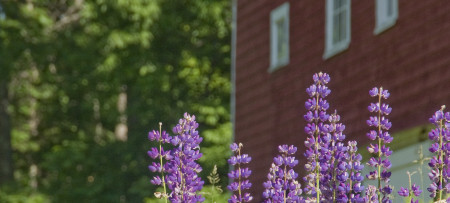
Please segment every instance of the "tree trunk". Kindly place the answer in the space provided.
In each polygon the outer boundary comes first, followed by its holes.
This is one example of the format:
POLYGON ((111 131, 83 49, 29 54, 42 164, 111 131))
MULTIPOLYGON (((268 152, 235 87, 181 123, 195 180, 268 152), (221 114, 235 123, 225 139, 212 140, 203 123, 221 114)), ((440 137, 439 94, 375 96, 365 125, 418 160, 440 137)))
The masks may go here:
POLYGON ((8 99, 8 86, 6 81, 0 81, 0 186, 4 185, 7 182, 12 181, 13 177, 13 165, 12 158, 11 137, 11 127, 10 118, 7 109, 9 104, 8 99))

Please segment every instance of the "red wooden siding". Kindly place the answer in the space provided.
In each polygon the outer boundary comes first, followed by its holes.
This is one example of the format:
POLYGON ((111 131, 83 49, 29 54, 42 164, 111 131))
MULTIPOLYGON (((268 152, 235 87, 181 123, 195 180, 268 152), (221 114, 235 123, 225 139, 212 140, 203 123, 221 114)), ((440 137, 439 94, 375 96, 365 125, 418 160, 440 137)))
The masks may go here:
MULTIPOLYGON (((396 25, 378 35, 374 35, 375 19, 374 1, 352 1, 351 10, 351 42, 347 50, 326 60, 322 60, 325 38, 325 1, 310 0, 290 1, 290 64, 269 74, 270 56, 270 11, 285 2, 281 0, 237 0, 236 78, 235 84, 236 89, 235 140, 244 144, 244 152, 254 157, 251 164, 254 195, 258 203, 263 189, 262 185, 279 144, 295 144, 299 149, 297 156, 303 164, 304 140, 304 102, 307 98, 305 90, 312 82, 313 73, 321 71, 329 73, 331 77, 330 87, 332 92, 328 99, 330 103, 330 111, 337 109, 346 128, 347 138, 354 139, 363 144, 366 140, 365 135, 368 130, 365 121, 368 117, 367 105, 374 101, 367 93, 373 86, 382 86, 391 91, 391 98, 387 101, 394 109, 389 117, 393 124, 392 132, 427 123, 429 116, 443 104, 450 106, 450 4, 444 1, 409 1, 399 0, 399 15, 396 25)), ((304 167, 300 165, 299 172, 304 167)))

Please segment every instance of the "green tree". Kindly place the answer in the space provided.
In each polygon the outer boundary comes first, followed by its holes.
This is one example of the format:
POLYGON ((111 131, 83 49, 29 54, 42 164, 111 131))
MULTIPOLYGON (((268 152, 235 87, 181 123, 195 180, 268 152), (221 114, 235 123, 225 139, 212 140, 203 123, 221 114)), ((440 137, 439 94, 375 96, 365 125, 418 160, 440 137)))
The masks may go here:
POLYGON ((230 89, 229 72, 230 10, 228 1, 147 0, 89 1, 78 0, 68 1, 35 0, 21 3, 12 1, 4 3, 5 19, 1 20, 0 36, 2 40, 1 67, 7 67, 9 77, 3 80, 7 86, 11 121, 12 144, 16 182, 14 188, 21 188, 16 194, 42 194, 39 198, 48 198, 53 201, 128 202, 138 202, 153 195, 154 188, 149 182, 151 175, 146 166, 152 161, 145 155, 151 144, 146 137, 148 131, 156 127, 159 121, 164 122, 164 128, 169 131, 185 111, 197 115, 201 134, 204 138, 201 163, 204 167, 203 180, 213 170, 212 160, 216 160, 222 186, 226 184, 228 145, 231 138, 231 125, 229 121, 229 95, 230 89))
POLYGON ((41 13, 37 12, 29 12, 34 9, 23 4, 18 4, 11 1, 3 1, 0 5, 0 67, 0 120, 0 154, 3 154, 0 157, 0 186, 12 180, 13 170, 12 148, 11 145, 12 140, 11 133, 16 126, 12 126, 13 114, 12 116, 11 101, 15 92, 13 92, 10 84, 17 75, 28 67, 35 67, 33 63, 29 63, 31 58, 30 53, 39 49, 42 41, 45 41, 46 38, 41 31, 45 27, 47 22, 45 17, 41 19, 41 13))

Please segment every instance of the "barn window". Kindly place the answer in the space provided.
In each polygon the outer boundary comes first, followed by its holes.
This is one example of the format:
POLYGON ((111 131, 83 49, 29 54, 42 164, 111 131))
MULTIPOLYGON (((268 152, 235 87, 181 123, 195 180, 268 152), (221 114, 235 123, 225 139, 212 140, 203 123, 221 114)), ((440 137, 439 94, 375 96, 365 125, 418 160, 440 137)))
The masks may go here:
POLYGON ((351 4, 350 0, 326 0, 326 29, 325 38, 326 36, 325 45, 325 52, 323 58, 326 59, 331 57, 347 49, 349 45, 350 41, 351 34, 350 32, 351 28, 350 21, 351 4))
POLYGON ((270 66, 269 71, 273 71, 279 68, 288 64, 289 62, 289 3, 287 2, 274 9, 271 13, 270 20, 270 26, 271 30, 270 39, 271 44, 270 49, 270 66))
POLYGON ((393 26, 395 24, 398 17, 398 0, 376 0, 375 10, 376 20, 376 24, 374 32, 374 34, 378 34, 393 26))

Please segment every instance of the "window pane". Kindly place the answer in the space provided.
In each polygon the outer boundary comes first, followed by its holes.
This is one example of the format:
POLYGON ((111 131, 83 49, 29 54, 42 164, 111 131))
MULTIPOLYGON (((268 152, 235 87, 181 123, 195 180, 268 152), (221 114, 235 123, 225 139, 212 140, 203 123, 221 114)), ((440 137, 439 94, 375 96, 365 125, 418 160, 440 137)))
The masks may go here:
POLYGON ((339 9, 341 6, 341 0, 334 0, 334 9, 335 11, 339 9))
POLYGON ((346 38, 347 31, 346 27, 348 26, 347 23, 347 17, 348 13, 347 8, 347 4, 350 2, 347 0, 335 0, 334 3, 333 1, 335 10, 333 10, 333 25, 332 30, 333 28, 332 44, 336 44, 340 42, 346 38))
POLYGON ((393 5, 394 7, 393 2, 393 0, 387 0, 387 16, 389 16, 389 17, 393 15, 393 5))
POLYGON ((287 49, 286 34, 284 31, 285 23, 286 22, 284 18, 280 18, 276 23, 277 31, 277 57, 279 60, 284 58, 286 56, 287 52, 286 47, 287 49))
POLYGON ((346 34, 347 20, 346 15, 347 17, 347 12, 348 11, 344 10, 340 13, 340 22, 339 26, 340 28, 339 41, 341 41, 345 40, 346 34))
POLYGON ((339 42, 340 40, 340 15, 339 13, 335 13, 333 17, 333 41, 332 39, 333 44, 335 44, 339 42))

